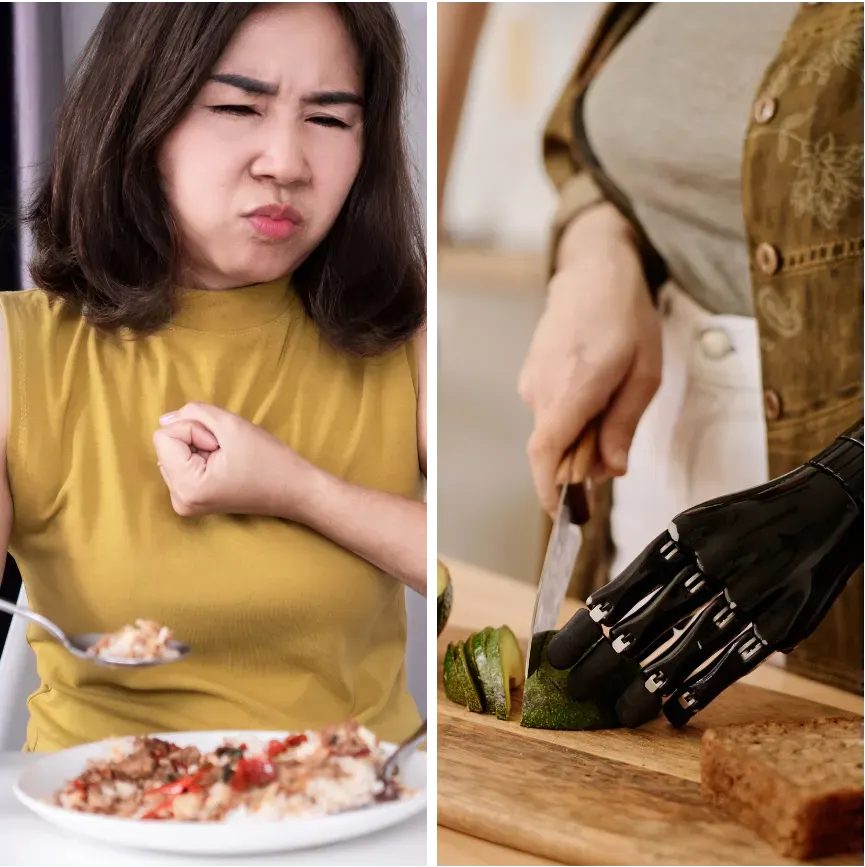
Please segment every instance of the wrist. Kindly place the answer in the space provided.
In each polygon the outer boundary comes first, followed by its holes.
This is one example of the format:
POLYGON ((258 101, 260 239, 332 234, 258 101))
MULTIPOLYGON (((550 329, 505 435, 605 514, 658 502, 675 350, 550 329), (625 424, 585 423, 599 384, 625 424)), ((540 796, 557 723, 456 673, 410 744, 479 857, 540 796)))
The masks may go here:
POLYGON ((318 467, 304 460, 305 467, 302 478, 296 487, 289 514, 280 515, 288 520, 301 523, 313 529, 320 530, 321 519, 325 512, 327 503, 331 501, 335 490, 340 484, 340 480, 318 467))
POLYGON ((596 249, 600 246, 608 249, 610 253, 621 255, 622 251, 632 251, 634 255, 638 255, 636 237, 633 228, 627 218, 609 202, 600 202, 579 213, 565 228, 560 238, 556 255, 556 271, 565 268, 583 255, 586 248, 596 249))
POLYGON ((328 474, 300 456, 289 447, 280 442, 278 450, 267 464, 267 474, 263 481, 265 492, 264 496, 258 498, 258 507, 255 512, 290 521, 307 524, 316 513, 323 496, 322 492, 326 486, 328 474))

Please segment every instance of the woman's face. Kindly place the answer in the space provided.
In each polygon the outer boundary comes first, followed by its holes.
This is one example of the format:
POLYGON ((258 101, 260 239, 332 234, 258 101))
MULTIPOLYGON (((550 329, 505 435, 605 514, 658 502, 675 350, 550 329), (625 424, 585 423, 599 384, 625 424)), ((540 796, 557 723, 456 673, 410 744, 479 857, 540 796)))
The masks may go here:
POLYGON ((216 65, 209 80, 161 147, 160 168, 168 200, 181 234, 182 282, 188 286, 218 290, 275 279, 295 269, 325 237, 339 213, 360 167, 363 143, 363 84, 356 50, 331 4, 291 3, 263 6, 247 18, 216 65))

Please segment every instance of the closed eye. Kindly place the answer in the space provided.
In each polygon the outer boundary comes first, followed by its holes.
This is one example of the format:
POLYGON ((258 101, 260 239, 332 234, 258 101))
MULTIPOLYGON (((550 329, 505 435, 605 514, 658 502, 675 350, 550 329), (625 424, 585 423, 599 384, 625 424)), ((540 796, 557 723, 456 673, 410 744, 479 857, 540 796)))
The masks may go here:
POLYGON ((209 107, 212 112, 219 114, 227 114, 237 116, 249 116, 258 115, 258 112, 250 106, 242 105, 218 105, 209 107))
POLYGON ((309 118, 309 121, 317 125, 325 127, 345 129, 349 128, 350 125, 337 118, 329 116, 316 116, 309 118))

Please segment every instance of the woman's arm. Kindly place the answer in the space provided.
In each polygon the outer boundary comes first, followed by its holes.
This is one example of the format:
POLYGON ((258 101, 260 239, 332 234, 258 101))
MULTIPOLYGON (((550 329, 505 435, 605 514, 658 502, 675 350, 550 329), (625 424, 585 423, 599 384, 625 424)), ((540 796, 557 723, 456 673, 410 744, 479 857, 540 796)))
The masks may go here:
POLYGON ((299 521, 393 576, 425 597, 427 592, 426 565, 427 510, 425 503, 351 484, 322 472, 310 495, 298 511, 289 494, 283 497, 279 506, 278 516, 299 521))
MULTIPOLYGON (((215 513, 268 515, 302 523, 387 572, 421 594, 426 596, 426 503, 349 483, 311 464, 263 428, 225 410, 202 404, 189 404, 177 412, 163 416, 161 429, 153 435, 161 469, 176 513, 186 517, 215 513)), ((426 473, 426 330, 415 341, 418 363, 417 437, 420 470, 426 473)))
POLYGON ((418 394, 417 427, 419 462, 420 469, 425 478, 427 474, 427 387, 426 382, 427 360, 427 330, 425 325, 415 338, 414 345, 416 356, 418 375, 418 394))
POLYGON ((5 313, 0 308, 0 583, 2 583, 13 519, 13 507, 6 466, 7 444, 9 429, 10 411, 8 341, 5 313))
MULTIPOLYGON (((304 502, 298 520, 402 581, 423 596, 427 594, 426 561, 427 511, 425 503, 350 484, 321 471, 311 496, 304 502)), ((414 350, 417 356, 418 386, 417 430, 420 471, 426 476, 426 394, 426 327, 416 336, 414 350)), ((285 492, 281 499, 279 516, 291 519, 293 508, 291 493, 285 492)), ((292 471, 286 466, 286 474, 292 471)))

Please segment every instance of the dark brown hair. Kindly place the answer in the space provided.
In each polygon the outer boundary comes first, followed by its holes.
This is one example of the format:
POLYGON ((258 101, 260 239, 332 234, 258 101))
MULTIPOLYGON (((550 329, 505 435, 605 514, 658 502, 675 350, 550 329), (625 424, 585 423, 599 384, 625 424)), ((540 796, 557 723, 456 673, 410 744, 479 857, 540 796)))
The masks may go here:
MULTIPOLYGON (((178 238, 157 167, 157 149, 196 96, 238 27, 259 3, 111 3, 72 73, 60 111, 49 170, 25 217, 34 232, 35 250, 30 271, 36 285, 62 300, 100 329, 128 328, 139 334, 151 333, 169 323, 178 303, 176 292, 178 238)), ((340 350, 363 355, 380 354, 405 342, 426 320, 426 266, 425 239, 412 180, 403 127, 406 63, 403 35, 390 3, 333 3, 361 59, 365 94, 363 159, 356 180, 331 231, 294 274, 293 283, 307 311, 329 341, 340 350)))

